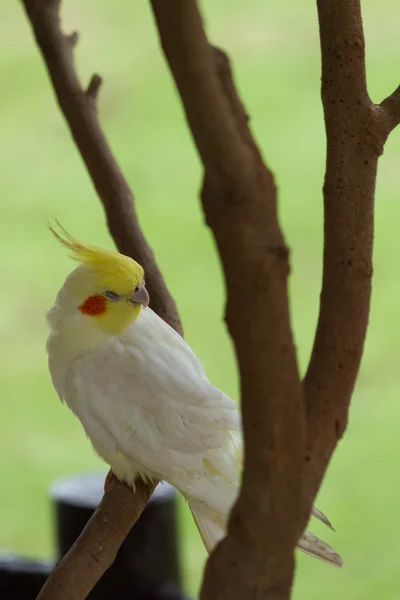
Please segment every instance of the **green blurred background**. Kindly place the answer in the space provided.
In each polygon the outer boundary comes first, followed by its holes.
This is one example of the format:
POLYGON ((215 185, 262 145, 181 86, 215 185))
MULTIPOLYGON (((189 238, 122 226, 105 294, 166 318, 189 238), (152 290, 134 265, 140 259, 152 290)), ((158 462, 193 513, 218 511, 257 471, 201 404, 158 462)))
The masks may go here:
MULTIPOLYGON (((8 2, 2 5, 0 28, 0 183, 2 199, 0 324, 2 345, 0 436, 0 547, 35 556, 50 556, 53 548, 51 513, 47 493, 50 482, 63 475, 101 467, 75 418, 57 399, 48 376, 45 349, 46 328, 43 316, 73 265, 45 229, 44 222, 57 217, 73 234, 91 243, 112 247, 105 224, 103 212, 54 100, 46 74, 20 3, 8 2)), ((65 0, 63 14, 66 31, 79 30, 81 37, 77 50, 78 69, 85 83, 94 69, 106 78, 100 94, 100 118, 114 151, 136 195, 141 222, 181 312, 187 339, 204 363, 210 379, 237 399, 238 385, 232 349, 222 322, 224 295, 217 255, 197 200, 202 173, 172 81, 162 57, 147 1, 65 0)), ((345 566, 341 571, 299 555, 294 599, 299 600, 350 598, 357 600, 398 598, 399 528, 397 514, 400 492, 398 464, 400 407, 399 398, 399 237, 400 130, 391 135, 380 163, 377 194, 375 264, 372 310, 365 355, 350 415, 350 426, 332 462, 317 504, 335 523, 336 535, 314 523, 314 532, 324 536, 344 556, 345 566)), ((320 61, 315 3, 224 0, 205 0, 203 7, 211 39, 231 53, 240 91, 251 115, 253 129, 279 185, 281 221, 292 252, 291 302, 296 340, 302 371, 307 364, 316 323, 321 275, 322 225, 321 191, 325 156, 323 119, 319 95, 320 61)), ((369 88, 375 102, 391 92, 397 84, 400 63, 398 5, 396 0, 368 0, 363 3, 367 43, 369 88)), ((192 595, 197 593, 205 555, 187 509, 182 505, 181 518, 186 586, 192 595)))

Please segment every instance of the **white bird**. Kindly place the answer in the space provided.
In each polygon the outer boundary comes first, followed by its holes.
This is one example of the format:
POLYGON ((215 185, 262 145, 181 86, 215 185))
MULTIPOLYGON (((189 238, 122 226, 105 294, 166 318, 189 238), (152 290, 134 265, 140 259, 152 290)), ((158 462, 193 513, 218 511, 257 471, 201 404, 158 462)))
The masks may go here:
MULTIPOLYGON (((241 418, 236 403, 208 380, 201 363, 184 340, 148 307, 149 297, 145 287, 143 268, 132 259, 115 252, 85 245, 63 231, 62 237, 51 228, 52 232, 80 264, 67 278, 47 316, 50 331, 47 342, 50 372, 55 389, 80 421, 97 454, 109 465, 117 478, 133 487, 137 475, 146 480, 167 481, 181 492, 188 502, 206 549, 209 553, 225 534, 228 515, 239 491, 242 462, 241 418)), ((305 531, 298 543, 298 548, 335 566, 343 565, 340 556, 326 543, 305 531)), ((329 520, 315 508, 313 514, 330 527, 329 520)))

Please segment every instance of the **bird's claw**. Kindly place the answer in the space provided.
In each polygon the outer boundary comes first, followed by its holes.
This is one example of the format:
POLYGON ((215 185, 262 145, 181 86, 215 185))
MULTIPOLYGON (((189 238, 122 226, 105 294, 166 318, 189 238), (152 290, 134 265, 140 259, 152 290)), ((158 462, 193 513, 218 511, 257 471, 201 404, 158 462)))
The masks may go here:
POLYGON ((104 484, 104 492, 108 492, 107 491, 109 488, 114 479, 116 478, 112 470, 110 469, 107 474, 104 484))

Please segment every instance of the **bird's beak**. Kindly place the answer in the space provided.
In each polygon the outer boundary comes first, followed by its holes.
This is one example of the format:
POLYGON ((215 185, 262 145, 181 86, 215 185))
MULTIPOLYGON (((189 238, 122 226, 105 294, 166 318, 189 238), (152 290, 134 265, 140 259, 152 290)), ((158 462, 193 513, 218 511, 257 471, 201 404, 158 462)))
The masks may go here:
POLYGON ((149 304, 150 300, 148 292, 144 284, 141 284, 135 291, 133 295, 129 298, 130 302, 135 305, 141 305, 146 308, 149 304))

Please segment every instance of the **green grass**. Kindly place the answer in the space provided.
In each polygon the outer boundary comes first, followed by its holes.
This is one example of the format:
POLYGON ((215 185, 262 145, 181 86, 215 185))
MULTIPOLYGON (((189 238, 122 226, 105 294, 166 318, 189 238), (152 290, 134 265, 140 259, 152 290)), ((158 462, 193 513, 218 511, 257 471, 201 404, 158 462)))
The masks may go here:
MULTIPOLYGON (((49 556, 53 550, 51 515, 47 492, 50 481, 65 474, 100 467, 76 420, 57 400, 46 369, 44 314, 72 265, 45 229, 44 221, 56 217, 73 233, 90 242, 111 247, 102 210, 56 106, 47 78, 19 2, 3 6, 0 45, 1 94, 0 99, 0 185, 2 192, 0 331, 2 343, 0 446, 0 546, 35 556, 49 556)), ((78 29, 81 34, 77 57, 80 73, 86 81, 94 69, 106 78, 100 97, 100 115, 109 140, 136 195, 141 222, 181 311, 187 339, 202 360, 211 379, 237 399, 238 385, 232 350, 222 322, 224 292, 215 248, 201 213, 197 197, 202 174, 172 81, 161 56, 147 2, 65 0, 65 20, 68 30, 78 29)), ((398 550, 399 528, 396 517, 400 488, 397 461, 400 449, 399 356, 400 327, 399 312, 400 284, 398 262, 400 243, 398 228, 400 217, 399 188, 400 132, 392 134, 380 164, 377 194, 375 265, 372 309, 365 355, 350 416, 350 426, 333 459, 317 504, 329 515, 338 531, 334 535, 314 525, 342 553, 346 567, 340 571, 299 555, 295 600, 398 598, 398 550)), ((321 273, 322 223, 321 190, 325 156, 325 143, 319 91, 319 46, 314 3, 225 0, 208 0, 203 4, 212 40, 231 51, 238 84, 252 118, 252 126, 266 158, 275 173, 280 191, 280 216, 292 254, 291 298, 295 335, 302 370, 306 367, 316 322, 321 273)), ((397 85, 399 66, 397 1, 364 1, 370 92, 377 102, 397 85)), ((205 555, 187 510, 182 506, 182 533, 187 589, 196 594, 205 555)))

